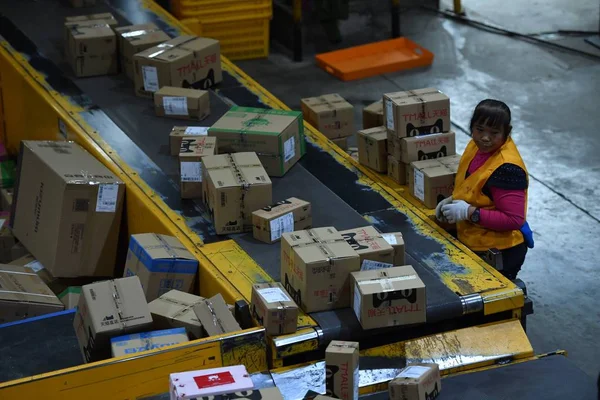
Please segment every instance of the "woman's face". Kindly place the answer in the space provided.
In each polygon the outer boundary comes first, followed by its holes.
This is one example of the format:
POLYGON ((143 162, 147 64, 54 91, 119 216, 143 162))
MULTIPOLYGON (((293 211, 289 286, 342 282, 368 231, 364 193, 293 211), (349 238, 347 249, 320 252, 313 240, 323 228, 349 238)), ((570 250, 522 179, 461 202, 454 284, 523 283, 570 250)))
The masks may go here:
POLYGON ((505 138, 504 129, 501 127, 493 127, 479 123, 473 124, 472 133, 472 137, 479 149, 481 151, 485 153, 492 153, 499 149, 505 143, 505 138))

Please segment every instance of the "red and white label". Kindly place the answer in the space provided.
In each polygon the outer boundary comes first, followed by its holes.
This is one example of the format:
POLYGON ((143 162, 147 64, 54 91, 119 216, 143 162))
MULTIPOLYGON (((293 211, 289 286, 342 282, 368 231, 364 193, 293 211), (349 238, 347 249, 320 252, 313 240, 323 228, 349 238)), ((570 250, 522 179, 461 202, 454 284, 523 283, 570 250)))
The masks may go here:
POLYGON ((235 379, 229 371, 224 371, 226 372, 222 372, 204 375, 198 376, 194 376, 193 378, 195 382, 199 389, 203 389, 215 387, 235 383, 235 379))

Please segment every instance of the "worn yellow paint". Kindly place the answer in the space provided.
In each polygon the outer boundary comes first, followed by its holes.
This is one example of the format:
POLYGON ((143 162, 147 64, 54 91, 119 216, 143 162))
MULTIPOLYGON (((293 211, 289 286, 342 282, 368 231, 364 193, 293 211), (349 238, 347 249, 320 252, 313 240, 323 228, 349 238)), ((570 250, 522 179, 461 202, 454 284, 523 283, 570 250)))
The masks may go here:
POLYGON ((271 360, 272 366, 283 365, 283 358, 312 351, 317 350, 319 345, 318 339, 315 335, 314 329, 310 328, 299 328, 296 333, 285 335, 277 336, 276 339, 270 342, 271 348, 271 360), (296 339, 304 337, 301 341, 296 339), (292 343, 284 345, 285 342, 292 343))

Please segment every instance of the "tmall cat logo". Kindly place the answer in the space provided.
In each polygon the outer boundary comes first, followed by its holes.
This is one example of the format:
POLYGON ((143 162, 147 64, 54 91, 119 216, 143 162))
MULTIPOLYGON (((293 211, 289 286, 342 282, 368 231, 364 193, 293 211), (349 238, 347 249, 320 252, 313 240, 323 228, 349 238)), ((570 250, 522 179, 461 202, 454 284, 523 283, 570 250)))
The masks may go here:
POLYGON ((337 394, 335 392, 335 380, 334 378, 338 371, 339 371, 339 367, 336 365, 328 365, 330 364, 326 365, 326 375, 325 379, 326 387, 326 395, 329 396, 333 397, 337 397, 337 394))
POLYGON ((349 232, 351 233, 346 233, 342 234, 342 236, 351 247, 356 251, 367 249, 368 249, 368 246, 366 246, 359 244, 355 237, 357 234, 353 232, 349 232))
POLYGON ((391 292, 376 293, 372 295, 373 306, 377 308, 383 304, 387 302, 391 308, 392 301, 397 300, 403 299, 407 300, 411 304, 415 303, 417 299, 417 294, 416 290, 410 289, 404 289, 391 292))

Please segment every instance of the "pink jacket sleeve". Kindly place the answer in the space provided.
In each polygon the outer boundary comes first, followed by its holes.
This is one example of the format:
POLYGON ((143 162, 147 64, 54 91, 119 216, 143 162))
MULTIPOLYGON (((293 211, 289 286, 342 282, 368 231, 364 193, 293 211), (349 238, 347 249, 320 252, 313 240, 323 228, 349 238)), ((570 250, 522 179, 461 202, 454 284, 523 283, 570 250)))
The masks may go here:
POLYGON ((525 221, 525 207, 526 197, 525 190, 510 190, 491 187, 490 189, 495 205, 495 209, 491 210, 486 210, 482 209, 480 212, 480 225, 491 230, 502 231, 506 231, 519 230, 525 221))

